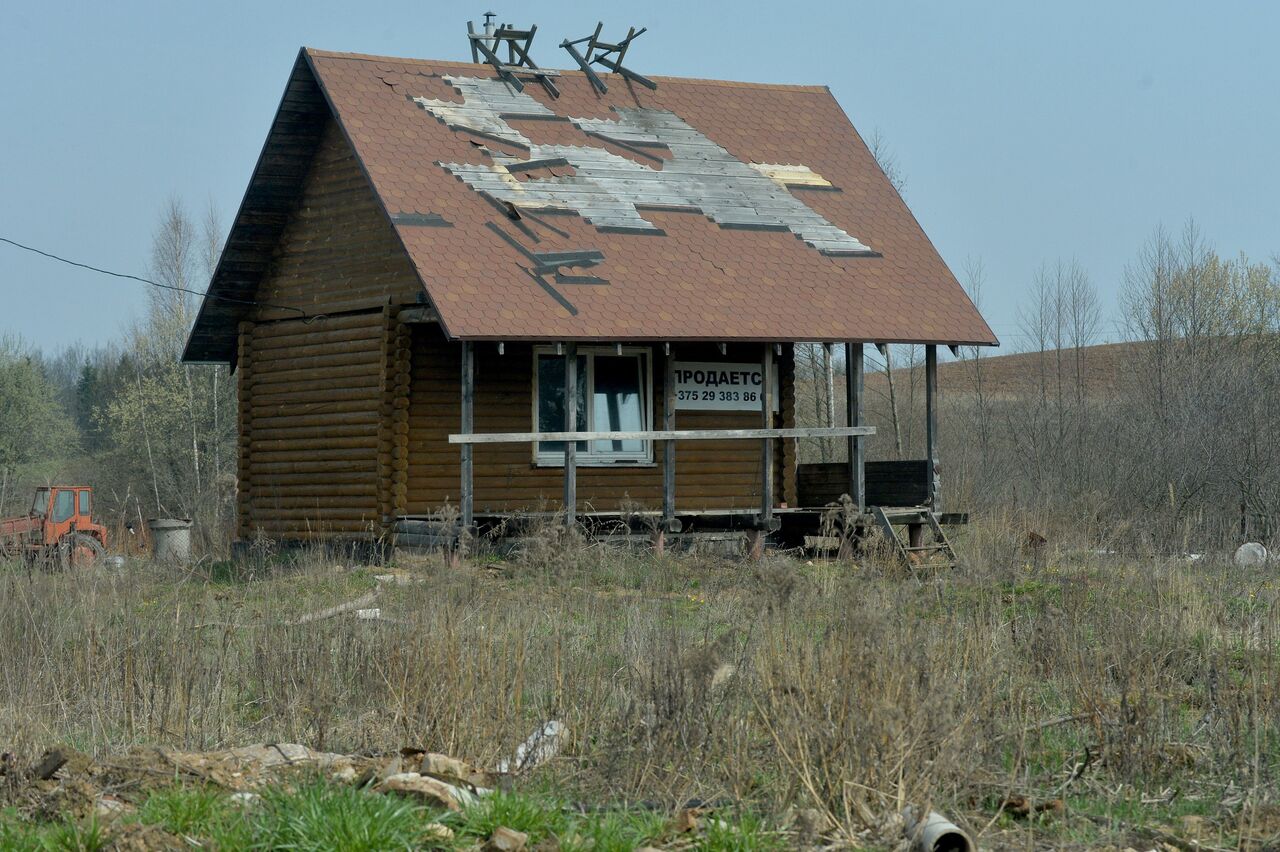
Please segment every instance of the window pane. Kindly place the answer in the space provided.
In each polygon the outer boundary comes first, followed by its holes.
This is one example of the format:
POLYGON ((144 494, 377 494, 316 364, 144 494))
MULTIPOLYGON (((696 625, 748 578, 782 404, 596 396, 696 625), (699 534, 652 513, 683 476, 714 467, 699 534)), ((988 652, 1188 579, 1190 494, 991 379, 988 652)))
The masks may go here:
MULTIPOLYGON (((565 387, 565 357, 548 354, 538 356, 538 406, 537 431, 565 431, 564 391, 565 387)), ((577 356, 577 371, 578 399, 576 425, 578 430, 587 430, 587 356, 577 356)), ((564 453, 564 442, 554 441, 540 442, 538 449, 539 453, 564 453)), ((586 442, 578 442, 578 452, 585 452, 587 448, 586 442)))
POLYGON ((37 489, 32 508, 32 514, 43 517, 47 514, 50 495, 49 489, 37 489))
POLYGON ((91 492, 85 491, 81 491, 79 494, 79 514, 83 515, 87 515, 91 514, 91 492))
POLYGON ((65 521, 71 518, 75 511, 75 491, 58 491, 55 498, 54 515, 52 519, 55 523, 65 521))
MULTIPOLYGON (((595 355, 593 406, 595 431, 639 431, 644 429, 645 408, 642 390, 642 358, 633 355, 621 356, 595 355)), ((638 454, 644 452, 645 441, 638 439, 595 441, 592 452, 638 454)))

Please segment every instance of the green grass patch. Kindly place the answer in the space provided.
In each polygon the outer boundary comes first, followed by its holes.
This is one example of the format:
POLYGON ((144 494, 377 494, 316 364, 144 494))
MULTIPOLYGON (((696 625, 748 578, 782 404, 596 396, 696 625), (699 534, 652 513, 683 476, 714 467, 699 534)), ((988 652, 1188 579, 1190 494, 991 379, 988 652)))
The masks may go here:
POLYGON ((264 849, 286 849, 308 852, 337 849, 365 852, 378 850, 415 849, 430 845, 425 825, 436 815, 427 809, 401 797, 376 795, 361 789, 331 785, 319 780, 306 784, 295 791, 267 790, 252 814, 252 841, 249 848, 264 849))
POLYGON ((564 834, 569 826, 569 820, 560 805, 551 801, 517 794, 497 793, 480 801, 464 810, 458 823, 453 826, 459 833, 485 839, 499 826, 522 832, 528 835, 531 843, 536 843, 547 838, 564 834))
POLYGON ((96 852, 109 848, 109 838, 104 825, 95 819, 79 822, 68 819, 50 824, 32 826, 21 822, 12 810, 0 812, 0 849, 10 852, 96 852))
POLYGON ((366 852, 381 850, 441 848, 466 849, 481 843, 501 827, 525 833, 531 847, 550 844, 566 852, 622 852, 678 840, 687 847, 708 852, 757 852, 785 848, 784 838, 754 814, 725 812, 705 815, 698 833, 676 836, 669 814, 664 811, 623 807, 584 811, 574 810, 550 794, 496 793, 455 814, 424 807, 412 799, 339 785, 314 777, 295 787, 269 787, 249 803, 241 803, 214 787, 178 786, 153 792, 133 813, 111 821, 90 820, 43 823, 25 822, 15 810, 0 811, 0 849, 39 852, 94 852, 111 848, 118 839, 141 830, 162 831, 177 842, 220 849, 316 851, 338 849, 366 852), (441 840, 429 826, 433 823, 446 824, 456 835, 450 840, 441 840))
POLYGON ((215 788, 201 787, 177 787, 152 794, 139 809, 138 817, 145 824, 158 825, 175 834, 195 836, 208 835, 218 832, 229 822, 243 822, 241 815, 224 794, 215 788))

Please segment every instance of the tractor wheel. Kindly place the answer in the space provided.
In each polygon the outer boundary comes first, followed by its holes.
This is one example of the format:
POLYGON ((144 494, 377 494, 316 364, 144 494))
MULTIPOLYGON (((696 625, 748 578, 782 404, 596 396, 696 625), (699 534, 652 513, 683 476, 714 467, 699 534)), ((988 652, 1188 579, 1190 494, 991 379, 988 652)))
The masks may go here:
POLYGON ((59 541, 58 554, 62 568, 86 568, 94 566, 105 552, 101 543, 95 538, 83 533, 72 533, 59 541))

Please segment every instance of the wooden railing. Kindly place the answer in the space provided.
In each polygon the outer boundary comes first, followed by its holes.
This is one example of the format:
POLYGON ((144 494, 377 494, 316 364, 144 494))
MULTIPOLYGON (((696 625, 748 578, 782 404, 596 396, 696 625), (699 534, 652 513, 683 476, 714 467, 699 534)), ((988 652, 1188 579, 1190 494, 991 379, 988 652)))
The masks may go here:
POLYGON ((452 434, 448 436, 448 443, 457 444, 532 443, 547 441, 560 442, 564 441, 675 440, 703 440, 850 437, 875 435, 875 427, 862 426, 858 427, 813 427, 734 429, 613 431, 569 431, 549 432, 452 434))
MULTIPOLYGON (((448 435, 448 442, 466 447, 482 444, 565 442, 569 447, 581 441, 606 441, 635 440, 672 442, 688 440, 760 440, 765 442, 789 438, 860 438, 876 434, 875 426, 855 426, 851 427, 807 427, 775 428, 605 431, 561 431, 502 433, 457 433, 448 435)), ((673 532, 679 531, 674 509, 674 454, 664 453, 663 465, 664 513, 664 529, 673 532)), ((772 475, 769 470, 764 477, 764 504, 758 523, 763 528, 772 525, 771 506, 772 475)), ((575 495, 576 463, 573 456, 566 454, 565 475, 565 495, 575 495)), ((470 466, 464 465, 463 499, 471 500, 470 466)), ((577 506, 566 501, 566 515, 571 523, 577 506)), ((469 516, 469 506, 464 506, 464 517, 469 516)), ((846 463, 846 482, 849 475, 846 463)))

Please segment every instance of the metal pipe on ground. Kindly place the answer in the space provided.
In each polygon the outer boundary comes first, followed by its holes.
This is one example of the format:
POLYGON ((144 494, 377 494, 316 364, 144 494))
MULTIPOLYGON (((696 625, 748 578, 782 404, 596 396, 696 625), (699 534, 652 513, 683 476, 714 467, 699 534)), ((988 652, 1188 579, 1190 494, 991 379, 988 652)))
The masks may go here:
POLYGON ((904 825, 904 835, 908 841, 912 852, 976 852, 976 846, 967 833, 939 813, 932 811, 922 813, 909 806, 903 811, 904 825))

